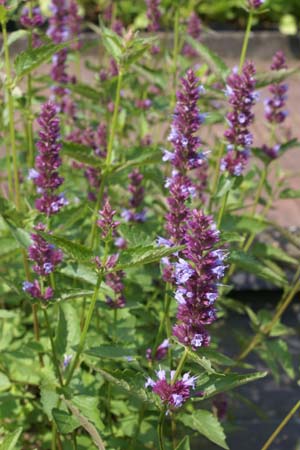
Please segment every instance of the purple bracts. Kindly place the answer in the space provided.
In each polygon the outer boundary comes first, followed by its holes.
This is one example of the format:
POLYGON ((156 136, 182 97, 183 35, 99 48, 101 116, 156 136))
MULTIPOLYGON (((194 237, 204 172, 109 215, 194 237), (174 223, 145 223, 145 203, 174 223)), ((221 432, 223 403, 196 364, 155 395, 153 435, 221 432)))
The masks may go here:
POLYGON ((32 9, 32 13, 31 18, 29 14, 29 10, 26 6, 22 11, 22 14, 20 18, 20 22, 23 27, 28 29, 32 28, 32 29, 37 27, 37 28, 42 26, 44 22, 44 19, 42 15, 39 7, 36 7, 32 9))
POLYGON ((170 380, 167 380, 166 374, 165 370, 159 369, 156 373, 157 377, 156 381, 148 377, 145 387, 151 387, 152 391, 159 396, 161 400, 167 407, 169 412, 181 407, 191 396, 191 390, 195 388, 196 378, 197 377, 193 377, 188 373, 183 374, 182 378, 172 382, 175 374, 175 370, 170 372, 170 380))
MULTIPOLYGON (((191 36, 193 39, 198 40, 200 39, 202 29, 201 26, 201 21, 197 14, 194 12, 192 12, 189 18, 187 28, 187 34, 191 36)), ((198 56, 198 52, 189 44, 185 44, 183 48, 183 54, 188 57, 193 58, 197 57, 198 56)))
POLYGON ((73 0, 71 0, 70 3, 69 7, 68 26, 72 37, 78 39, 77 41, 71 44, 71 48, 74 50, 80 50, 82 44, 80 38, 81 29, 82 25, 82 19, 79 15, 78 12, 78 8, 77 1, 73 0))
MULTIPOLYGON (((288 85, 284 83, 273 83, 269 88, 270 93, 272 94, 272 98, 265 100, 265 116, 269 123, 276 124, 283 123, 287 115, 287 112, 283 110, 287 97, 288 85)), ((274 55, 271 67, 271 71, 277 71, 283 69, 287 69, 285 57, 282 51, 279 51, 274 55)))
POLYGON ((115 235, 115 231, 119 224, 119 221, 115 221, 114 218, 116 211, 112 209, 110 203, 108 199, 106 199, 103 209, 99 211, 100 218, 97 222, 98 227, 102 229, 101 237, 106 240, 109 236, 110 238, 115 235))
MULTIPOLYGON (((35 262, 33 269, 38 275, 42 276, 46 276, 53 272, 56 266, 61 262, 63 258, 63 254, 60 249, 56 249, 37 233, 33 233, 31 236, 33 243, 28 249, 28 253, 29 259, 35 262)), ((46 231, 46 227, 41 223, 34 227, 36 231, 46 231)))
POLYGON ((144 198, 144 187, 142 186, 143 176, 138 169, 134 169, 128 176, 130 183, 127 190, 131 193, 131 197, 129 202, 131 209, 125 209, 122 213, 122 217, 128 222, 144 222, 146 218, 146 210, 140 210, 140 207, 143 202, 144 198))
POLYGON ((255 75, 256 71, 252 62, 246 62, 240 75, 235 69, 229 76, 227 80, 226 94, 229 100, 229 104, 232 106, 232 110, 227 114, 227 120, 229 124, 229 128, 225 131, 224 135, 229 144, 227 146, 227 153, 221 162, 221 170, 227 170, 233 176, 238 176, 242 174, 249 157, 251 146, 253 143, 253 137, 248 128, 252 123, 254 119, 254 115, 252 109, 256 101, 256 96, 254 89, 256 84, 255 75))
POLYGON ((62 194, 55 194, 55 191, 60 187, 64 180, 59 175, 57 171, 61 164, 61 158, 58 156, 62 145, 59 143, 60 133, 60 124, 57 116, 57 106, 51 102, 47 102, 42 107, 42 111, 37 121, 40 126, 39 136, 40 138, 37 144, 38 154, 35 160, 35 169, 31 169, 29 176, 37 187, 37 193, 42 195, 36 201, 36 208, 48 216, 56 213, 67 203, 62 194))
POLYGON ((148 27, 148 31, 152 32, 156 32, 159 31, 160 27, 160 20, 161 14, 159 10, 160 0, 146 0, 147 10, 147 17, 149 21, 148 27))
POLYGON ((257 9, 260 8, 265 1, 266 0, 248 0, 248 4, 249 8, 253 9, 257 9))

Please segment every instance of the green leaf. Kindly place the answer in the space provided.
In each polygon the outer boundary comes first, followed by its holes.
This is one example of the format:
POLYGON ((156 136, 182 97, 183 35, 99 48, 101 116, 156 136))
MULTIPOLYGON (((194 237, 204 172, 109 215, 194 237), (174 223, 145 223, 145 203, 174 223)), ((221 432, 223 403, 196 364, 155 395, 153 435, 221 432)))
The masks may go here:
POLYGON ((135 352, 131 349, 124 348, 117 346, 103 345, 103 346, 92 348, 84 352, 85 354, 99 358, 104 358, 113 359, 118 358, 125 359, 129 357, 135 356, 135 352))
POLYGON ((204 410, 195 410, 192 415, 187 415, 187 414, 180 416, 180 420, 185 426, 189 427, 203 435, 208 439, 217 445, 224 449, 229 450, 229 448, 226 442, 226 437, 224 433, 223 428, 218 420, 211 412, 204 410))
POLYGON ((14 237, 16 241, 20 244, 20 246, 26 249, 30 246, 32 242, 31 241, 30 234, 22 228, 18 228, 11 220, 7 219, 5 221, 11 233, 14 237))
POLYGON ((15 60, 14 64, 17 80, 19 80, 26 75, 27 75, 33 70, 37 68, 42 64, 46 62, 56 53, 68 46, 68 42, 63 43, 59 44, 50 43, 37 48, 27 50, 18 54, 15 60))
POLYGON ((234 183, 234 178, 232 177, 227 177, 227 176, 222 174, 219 180, 217 191, 215 197, 218 198, 224 197, 225 194, 229 191, 230 191, 234 183))
POLYGON ((53 409, 57 406, 59 400, 59 396, 56 390, 57 388, 57 382, 54 373, 50 369, 44 368, 42 371, 41 376, 42 382, 41 380, 40 390, 41 402, 43 410, 50 420, 52 420, 52 413, 53 409))
POLYGON ((224 80, 226 79, 230 72, 230 70, 223 60, 216 54, 203 44, 197 41, 190 36, 186 36, 186 40, 203 58, 212 69, 224 80))
POLYGON ((202 355, 207 358, 214 363, 218 365, 227 366, 232 366, 236 364, 236 362, 232 359, 225 355, 213 349, 209 348, 201 348, 198 352, 202 357, 202 355))
POLYGON ((64 401, 75 418, 91 437, 98 450, 105 450, 104 444, 96 428, 95 427, 80 411, 71 401, 65 399, 62 401, 64 401))
POLYGON ((238 268, 246 271, 266 280, 271 282, 276 285, 281 287, 287 284, 287 280, 279 274, 267 267, 258 260, 252 255, 248 253, 242 251, 232 250, 229 257, 231 263, 235 264, 238 268))
POLYGON ((79 343, 80 331, 80 321, 79 316, 77 311, 72 304, 69 303, 59 304, 59 316, 56 334, 55 337, 55 346, 57 354, 59 359, 62 359, 63 355, 71 353, 71 348, 79 343))
POLYGON ((190 450, 190 440, 189 436, 185 436, 182 440, 178 445, 175 450, 190 450))
POLYGON ((10 433, 4 437, 4 438, 0 445, 0 450, 14 450, 16 447, 17 442, 22 432, 22 428, 17 428, 16 430, 11 433, 10 433))
POLYGON ((300 190, 296 190, 288 188, 280 192, 279 197, 283 199, 291 199, 300 198, 300 190))
POLYGON ((0 372, 0 392, 2 392, 8 390, 11 386, 10 380, 9 379, 4 373, 0 372))
POLYGON ((266 229, 270 224, 266 220, 256 217, 245 215, 237 216, 229 214, 225 214, 222 220, 223 231, 232 231, 236 232, 241 231, 247 231, 251 233, 259 233, 266 229))
POLYGON ((73 415, 65 411, 61 410, 55 407, 52 411, 53 418, 57 426, 59 432, 63 434, 67 434, 70 433, 80 426, 80 422, 79 422, 78 418, 73 417, 73 415))
POLYGON ((131 249, 126 250, 121 253, 117 266, 114 269, 114 271, 132 267, 140 265, 148 264, 159 261, 164 257, 168 256, 182 249, 184 247, 158 247, 154 244, 146 246, 141 246, 131 249))
POLYGON ((97 167, 103 166, 103 161, 99 158, 95 157, 93 150, 91 148, 84 145, 66 141, 62 141, 62 153, 78 161, 86 164, 90 166, 97 167))
POLYGON ((274 339, 267 341, 266 339, 265 343, 269 352, 274 356, 278 363, 283 369, 290 378, 293 379, 295 378, 295 371, 293 365, 292 357, 289 351, 287 343, 281 339, 274 339))
POLYGON ((224 375, 216 374, 212 374, 206 377, 199 381, 198 387, 204 392, 204 399, 209 398, 215 395, 220 392, 224 392, 264 377, 267 375, 267 372, 256 372, 248 374, 240 374, 232 373, 224 375))
MULTIPOLYGON (((21 29, 20 30, 14 31, 9 33, 8 39, 7 42, 8 46, 11 46, 14 42, 27 36, 29 32, 27 31, 29 30, 21 29)), ((3 46, 0 54, 2 54, 4 52, 4 48, 3 46)))
POLYGON ((97 428, 102 429, 105 427, 100 417, 99 398, 96 396, 91 396, 79 395, 72 398, 72 402, 80 411, 87 419, 95 424, 97 428))
POLYGON ((211 364, 211 361, 204 356, 199 356, 195 353, 194 352, 189 350, 188 353, 188 357, 192 360, 197 364, 204 368, 207 373, 216 373, 211 364))
POLYGON ((47 241, 53 244, 62 250, 77 261, 84 260, 90 260, 93 256, 93 252, 88 248, 78 243, 69 240, 61 236, 50 234, 40 231, 39 230, 39 234, 47 241))
POLYGON ((67 85, 67 88, 71 91, 83 97, 87 98, 96 102, 99 102, 102 94, 90 85, 89 84, 81 83, 75 82, 77 83, 72 83, 67 85))
POLYGON ((267 86, 274 83, 279 83, 287 78, 292 75, 298 72, 300 68, 294 68, 290 69, 283 69, 276 71, 267 71, 263 73, 258 73, 256 76, 257 81, 256 86, 256 88, 261 88, 267 86))
POLYGON ((60 273, 64 274, 66 276, 76 280, 84 281, 94 286, 96 285, 97 280, 97 276, 95 271, 88 267, 83 264, 73 263, 72 264, 68 264, 60 269, 60 273))
POLYGON ((120 62, 123 50, 122 39, 116 33, 109 29, 103 26, 100 27, 102 28, 97 27, 93 27, 94 30, 99 33, 100 30, 100 32, 102 37, 102 41, 105 48, 109 55, 113 57, 116 61, 120 62), (97 28, 98 30, 95 29, 97 28))
POLYGON ((297 259, 294 258, 288 255, 285 250, 284 250, 279 247, 275 247, 275 245, 262 243, 263 242, 256 242, 252 245, 251 250, 254 255, 255 256, 259 258, 275 260, 283 262, 297 265, 298 263, 297 259))

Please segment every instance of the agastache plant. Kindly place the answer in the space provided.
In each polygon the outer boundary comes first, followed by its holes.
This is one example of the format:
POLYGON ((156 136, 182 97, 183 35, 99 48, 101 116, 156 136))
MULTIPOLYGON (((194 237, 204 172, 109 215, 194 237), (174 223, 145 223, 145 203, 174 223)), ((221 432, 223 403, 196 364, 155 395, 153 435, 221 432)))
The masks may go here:
POLYGON ((221 171, 228 171, 231 176, 240 176, 243 172, 250 156, 251 147, 253 143, 253 136, 248 127, 253 123, 254 117, 252 109, 256 101, 256 94, 254 90, 256 82, 255 77, 255 68, 252 62, 246 62, 239 74, 236 68, 229 76, 227 80, 226 93, 230 105, 232 110, 226 115, 229 127, 224 134, 227 141, 226 154, 221 163, 221 171))

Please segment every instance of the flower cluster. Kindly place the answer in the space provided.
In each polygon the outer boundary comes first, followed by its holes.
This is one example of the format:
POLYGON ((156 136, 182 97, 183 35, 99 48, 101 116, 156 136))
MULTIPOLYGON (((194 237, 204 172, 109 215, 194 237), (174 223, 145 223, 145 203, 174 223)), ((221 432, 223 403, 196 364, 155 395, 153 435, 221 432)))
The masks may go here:
MULTIPOLYGON (((287 112, 283 110, 287 96, 288 85, 284 83, 273 83, 269 88, 270 93, 272 94, 272 98, 265 100, 265 116, 269 123, 276 124, 283 123, 287 115, 287 112)), ((272 61, 271 70, 276 71, 287 68, 285 57, 282 51, 278 51, 274 56, 272 61)))
POLYGON ((57 106, 51 102, 47 102, 42 107, 42 111, 38 119, 38 123, 41 128, 39 132, 39 141, 37 142, 38 154, 35 160, 35 169, 30 170, 29 176, 37 187, 37 193, 42 195, 37 199, 35 204, 37 209, 49 216, 58 212, 67 202, 62 194, 56 194, 55 191, 60 187, 64 180, 57 171, 61 164, 61 158, 58 156, 62 145, 59 143, 60 131, 60 124, 57 115, 57 106))
POLYGON ((227 115, 227 120, 229 124, 229 128, 225 131, 224 135, 228 142, 227 149, 227 153, 221 163, 221 170, 227 170, 231 175, 236 176, 241 175, 245 167, 249 157, 251 146, 253 143, 253 137, 248 128, 252 123, 254 119, 254 115, 252 109, 256 101, 256 94, 254 90, 256 84, 255 75, 256 71, 252 62, 246 62, 240 74, 236 69, 228 76, 227 83, 226 94, 229 99, 229 103, 233 108, 227 115))
MULTIPOLYGON (((148 25, 148 31, 153 32, 158 32, 160 29, 160 21, 161 13, 159 9, 160 1, 161 0, 146 0, 147 10, 147 17, 149 22, 148 25)), ((156 45, 153 45, 150 50, 153 55, 158 54, 160 51, 160 47, 156 45)))
POLYGON ((82 43, 80 39, 80 35, 82 23, 82 19, 78 12, 78 6, 76 1, 75 0, 71 0, 70 3, 69 8, 68 25, 72 36, 78 39, 77 41, 71 43, 71 48, 74 50, 80 50, 82 43))
POLYGON ((164 339, 162 343, 159 345, 155 351, 154 356, 151 348, 148 348, 146 351, 146 358, 151 361, 154 360, 160 361, 161 360, 166 356, 168 352, 168 348, 170 347, 170 344, 168 339, 164 339))
MULTIPOLYGON (((200 39, 202 29, 201 25, 201 21, 196 12, 192 12, 189 18, 187 28, 187 34, 191 36, 193 39, 198 40, 200 39)), ((193 58, 197 57, 198 53, 191 45, 186 43, 183 48, 183 54, 188 57, 193 58)))
MULTIPOLYGON (((95 132, 94 128, 78 129, 74 129, 69 135, 67 139, 72 142, 84 145, 88 147, 92 148, 96 156, 102 159, 106 157, 107 137, 107 128, 105 123, 99 125, 95 132)), ((81 164, 75 163, 75 168, 84 169, 84 175, 88 182, 90 188, 88 194, 88 198, 91 202, 96 200, 96 190, 99 188, 101 180, 101 170, 92 166, 87 166, 81 162, 81 164)))
POLYGON ((259 9, 265 1, 266 0, 248 0, 248 5, 250 9, 259 9))
MULTIPOLYGON (((52 4, 51 7, 53 15, 50 17, 49 22, 48 36, 57 44, 67 41, 70 36, 68 24, 68 19, 69 13, 66 0, 52 0, 52 4)), ((69 82, 69 77, 67 73, 67 48, 61 50, 53 56, 52 60, 51 77, 58 85, 53 87, 54 94, 59 97, 63 97, 68 91, 64 85, 69 82)))
POLYGON ((129 201, 131 209, 126 209, 122 211, 122 216, 126 221, 131 222, 144 222, 146 213, 145 210, 138 210, 143 202, 144 198, 144 187, 142 186, 143 176, 138 169, 134 169, 128 176, 130 183, 127 190, 131 193, 131 197, 129 201))
MULTIPOLYGON (((114 294, 114 298, 107 295, 106 299, 108 306, 115 309, 124 307, 126 302, 123 292, 124 288, 123 280, 125 275, 123 271, 119 270, 120 271, 110 272, 107 273, 105 279, 106 284, 113 290, 114 294)), ((97 225, 102 229, 101 237, 105 240, 111 240, 111 238, 116 236, 116 230, 119 224, 114 218, 116 211, 112 209, 112 208, 108 199, 106 199, 103 209, 99 211, 100 218, 97 222, 97 225)), ((119 254, 114 254, 107 258, 105 265, 106 268, 111 269, 116 265, 118 258, 119 254)), ((96 263, 100 264, 96 260, 96 263)))
POLYGON ((42 26, 44 22, 44 19, 42 15, 39 7, 35 7, 32 9, 32 13, 30 15, 29 8, 25 7, 22 11, 21 17, 20 18, 20 22, 23 27, 28 29, 42 26))
MULTIPOLYGON (((41 277, 47 277, 54 271, 56 267, 63 259, 63 254, 61 250, 55 249, 53 245, 49 244, 39 233, 31 233, 32 243, 28 250, 28 258, 35 263, 33 267, 34 272, 41 277)), ((34 280, 33 282, 25 281, 23 284, 23 290, 30 294, 34 298, 40 299, 45 301, 51 299, 53 295, 53 291, 51 287, 47 287, 43 290, 38 280, 34 280)), ((47 227, 41 223, 33 228, 38 232, 40 231, 45 232, 47 227)))
POLYGON ((190 398, 191 394, 191 390, 195 388, 196 378, 187 373, 184 374, 181 379, 175 380, 173 382, 175 371, 170 371, 170 380, 167 380, 167 378, 165 370, 159 369, 156 373, 157 377, 156 381, 148 377, 145 387, 151 387, 153 392, 159 396, 162 401, 167 407, 169 411, 179 408, 190 398))

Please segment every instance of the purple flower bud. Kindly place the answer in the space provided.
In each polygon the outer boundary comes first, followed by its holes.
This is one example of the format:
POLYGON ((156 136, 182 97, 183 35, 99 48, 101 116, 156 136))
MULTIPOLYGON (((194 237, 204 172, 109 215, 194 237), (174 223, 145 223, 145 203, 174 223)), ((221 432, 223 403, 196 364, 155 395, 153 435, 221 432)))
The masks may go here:
POLYGON ((257 9, 261 7, 260 6, 266 1, 264 0, 248 0, 248 4, 249 8, 253 9, 257 9))

